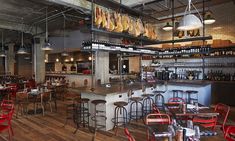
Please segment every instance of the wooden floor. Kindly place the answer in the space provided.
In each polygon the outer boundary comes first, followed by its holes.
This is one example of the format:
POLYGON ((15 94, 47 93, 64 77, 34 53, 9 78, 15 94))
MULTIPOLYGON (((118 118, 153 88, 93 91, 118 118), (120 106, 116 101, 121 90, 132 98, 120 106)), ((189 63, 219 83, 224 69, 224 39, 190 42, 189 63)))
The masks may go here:
MULTIPOLYGON (((68 123, 65 127, 63 127, 65 119, 65 107, 63 101, 58 101, 58 112, 52 112, 46 111, 45 116, 40 115, 33 115, 23 116, 19 115, 17 119, 14 115, 13 121, 13 125, 14 134, 13 141, 91 141, 94 133, 89 132, 89 130, 85 128, 78 130, 76 134, 73 134, 75 127, 72 122, 68 123)), ((119 128, 117 137, 114 135, 113 131, 98 133, 97 132, 96 141, 127 141, 123 133, 123 128, 119 128)), ((137 141, 146 141, 145 129, 141 121, 137 124, 134 122, 127 126, 137 141)), ((219 135, 211 137, 202 137, 201 141, 224 141, 222 133, 218 128, 219 135)), ((7 140, 7 132, 1 134, 0 141, 7 140)))

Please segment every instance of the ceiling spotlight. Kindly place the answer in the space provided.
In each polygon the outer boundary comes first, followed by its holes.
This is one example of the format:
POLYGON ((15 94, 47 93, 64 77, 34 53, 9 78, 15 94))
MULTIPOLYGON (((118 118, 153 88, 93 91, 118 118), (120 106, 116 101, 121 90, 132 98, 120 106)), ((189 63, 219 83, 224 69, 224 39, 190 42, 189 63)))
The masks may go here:
POLYGON ((211 14, 209 14, 205 17, 204 22, 206 24, 212 24, 216 21, 215 18, 212 17, 211 14))
POLYGON ((56 58, 56 62, 59 62, 59 60, 60 59, 56 58))
POLYGON ((162 28, 164 31, 171 31, 173 28, 173 26, 168 23, 170 22, 165 23, 167 24, 162 28))

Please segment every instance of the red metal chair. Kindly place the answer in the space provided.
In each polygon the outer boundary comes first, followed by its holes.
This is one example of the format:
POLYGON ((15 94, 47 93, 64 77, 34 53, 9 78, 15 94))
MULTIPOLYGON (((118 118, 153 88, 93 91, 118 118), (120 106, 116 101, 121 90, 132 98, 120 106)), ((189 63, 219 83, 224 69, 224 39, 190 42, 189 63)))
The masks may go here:
POLYGON ((10 84, 7 84, 7 87, 10 87, 8 90, 10 94, 11 95, 7 95, 9 96, 8 99, 12 98, 11 99, 13 98, 14 100, 16 96, 16 94, 19 88, 18 84, 14 83, 10 84))
POLYGON ((184 102, 186 101, 182 98, 176 97, 174 98, 175 97, 168 99, 168 103, 182 104, 186 103, 184 102))
POLYGON ((202 127, 207 128, 212 128, 212 130, 215 130, 215 128, 217 121, 217 116, 207 116, 205 117, 194 117, 192 121, 194 122, 192 123, 196 123, 201 125, 202 127))
POLYGON ((128 139, 128 141, 135 141, 134 137, 131 135, 128 129, 129 128, 124 128, 124 132, 128 139))
POLYGON ((224 129, 224 138, 228 141, 235 141, 235 126, 226 126, 224 129))
MULTIPOLYGON (((154 114, 149 114, 146 116, 145 123, 147 125, 162 124, 167 124, 167 125, 171 124, 171 119, 169 115, 167 114, 153 113, 154 114)), ((149 129, 147 129, 147 141, 152 140, 154 140, 153 136, 151 139, 150 136, 149 129)))
POLYGON ((153 113, 157 113, 156 114, 160 113, 160 111, 157 106, 157 105, 153 103, 152 105, 153 113))
POLYGON ((220 103, 218 103, 215 108, 215 112, 219 113, 219 114, 216 125, 220 126, 224 132, 224 129, 228 116, 230 110, 230 106, 220 103))
POLYGON ((3 109, 1 114, 0 117, 0 132, 2 132, 6 130, 8 130, 9 137, 9 141, 13 140, 12 139, 11 137, 15 134, 13 134, 12 124, 11 126, 11 121, 13 116, 14 108, 14 104, 8 103, 9 101, 4 100, 1 104, 1 108, 3 109))

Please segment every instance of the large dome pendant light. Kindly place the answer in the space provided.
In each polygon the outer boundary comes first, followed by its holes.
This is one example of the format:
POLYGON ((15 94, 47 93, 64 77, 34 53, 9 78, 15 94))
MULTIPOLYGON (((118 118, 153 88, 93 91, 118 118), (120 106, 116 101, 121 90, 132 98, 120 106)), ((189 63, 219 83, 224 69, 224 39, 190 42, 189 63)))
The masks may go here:
POLYGON ((47 11, 47 7, 46 9, 46 33, 45 42, 43 46, 42 45, 42 50, 47 51, 53 50, 53 47, 52 49, 50 42, 49 44, 48 33, 48 20, 47 11))
POLYGON ((62 16, 64 16, 63 27, 63 53, 62 51, 61 56, 65 56, 64 57, 69 56, 68 52, 65 50, 65 15, 62 16))
POLYGON ((186 8, 184 16, 181 20, 179 24, 179 27, 176 29, 183 31, 193 30, 201 28, 203 26, 202 21, 201 15, 200 14, 196 8, 192 3, 191 0, 188 0, 188 4, 186 8), (197 12, 200 18, 200 20, 197 16, 193 14, 191 14, 191 4, 197 12))
POLYGON ((3 36, 3 30, 2 33, 2 41, 1 39, 2 48, 0 53, 0 57, 6 57, 6 54, 4 49, 3 36))

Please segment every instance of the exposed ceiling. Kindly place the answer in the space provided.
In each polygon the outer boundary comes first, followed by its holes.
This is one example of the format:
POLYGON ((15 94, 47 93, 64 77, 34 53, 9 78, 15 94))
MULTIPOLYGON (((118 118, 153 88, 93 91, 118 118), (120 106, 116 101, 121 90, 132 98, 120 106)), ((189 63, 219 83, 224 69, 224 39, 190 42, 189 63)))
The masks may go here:
MULTIPOLYGON (((46 7, 48 10, 48 18, 49 22, 48 25, 49 31, 49 35, 54 36, 61 36, 60 32, 55 32, 60 34, 52 34, 51 30, 52 31, 59 30, 63 30, 63 23, 64 17, 66 22, 66 29, 75 30, 84 27, 80 25, 83 25, 89 22, 85 20, 89 15, 83 11, 77 8, 75 8, 69 5, 65 6, 66 5, 62 5, 57 1, 67 1, 65 0, 0 0, 1 5, 0 6, 0 18, 1 24, 6 21, 9 25, 14 24, 18 24, 18 26, 23 25, 22 23, 29 26, 37 26, 43 31, 41 32, 45 32, 45 17, 46 7)), ((171 9, 172 9, 171 0, 115 0, 120 2, 120 1, 124 4, 142 12, 160 20, 164 19, 165 20, 170 20, 169 17, 171 17, 172 12, 171 9)), ((187 4, 187 0, 174 0, 174 5, 175 13, 183 13, 187 4)), ((205 6, 208 11, 212 6, 233 1, 231 0, 205 0, 205 6)), ((19 38, 19 32, 14 31, 13 27, 12 30, 7 33, 5 39, 8 35, 12 38, 19 38)), ((203 0, 192 0, 192 1, 199 11, 202 7, 203 0)), ((86 0, 77 0, 81 3, 84 3, 84 5, 87 5, 86 0)), ((24 26, 17 29, 21 29, 24 30, 24 26)))

